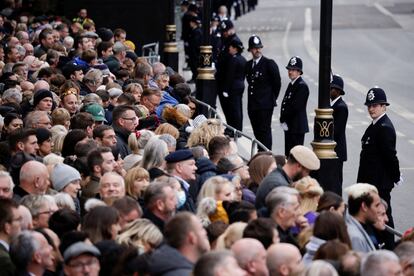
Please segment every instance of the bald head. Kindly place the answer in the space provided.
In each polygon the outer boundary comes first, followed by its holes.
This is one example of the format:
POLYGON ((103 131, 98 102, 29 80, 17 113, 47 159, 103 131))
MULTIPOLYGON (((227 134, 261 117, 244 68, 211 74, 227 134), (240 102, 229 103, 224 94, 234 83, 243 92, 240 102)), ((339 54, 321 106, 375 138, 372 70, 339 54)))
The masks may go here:
POLYGON ((20 179, 20 186, 25 190, 31 194, 44 194, 48 188, 49 182, 49 176, 47 168, 43 163, 36 161, 27 161, 21 168, 19 177, 20 179))
POLYGON ((34 89, 34 84, 30 83, 32 82, 26 81, 22 81, 20 84, 22 91, 33 91, 34 89))
POLYGON ((36 92, 43 89, 48 90, 50 90, 50 86, 49 83, 44 80, 40 80, 36 81, 36 82, 34 86, 34 92, 36 92))
POLYGON ((295 275, 304 269, 302 261, 302 257, 297 247, 287 243, 278 243, 280 244, 275 244, 269 247, 267 253, 267 261, 266 259, 268 269, 271 276, 286 275, 295 275))
POLYGON ((237 241, 232 245, 231 249, 240 267, 248 272, 249 275, 264 276, 270 275, 269 274, 266 264, 266 251, 262 243, 255 239, 249 238, 245 238, 237 241))

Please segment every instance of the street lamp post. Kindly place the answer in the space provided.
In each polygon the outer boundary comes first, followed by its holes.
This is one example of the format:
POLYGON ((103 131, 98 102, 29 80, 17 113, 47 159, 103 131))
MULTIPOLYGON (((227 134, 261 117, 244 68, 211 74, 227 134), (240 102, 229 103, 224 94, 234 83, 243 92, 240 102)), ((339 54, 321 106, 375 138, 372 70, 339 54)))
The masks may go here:
POLYGON ((319 67, 319 82, 318 107, 315 111, 316 115, 314 123, 314 139, 311 144, 315 153, 319 158, 321 162, 321 167, 314 175, 318 180, 325 191, 331 191, 342 194, 342 187, 337 187, 340 186, 339 172, 339 164, 335 149, 336 143, 333 139, 334 131, 333 110, 330 105, 330 85, 331 63, 332 28, 332 0, 321 0, 320 19, 320 44, 319 67))
MULTIPOLYGON (((206 103, 215 108, 216 104, 217 90, 216 92, 215 70, 212 63, 212 49, 210 35, 211 7, 211 0, 203 0, 203 19, 202 23, 203 37, 203 42, 201 47, 200 45, 200 51, 198 73, 196 83, 196 98, 206 103)), ((207 111, 205 108, 201 108, 200 112, 207 115, 207 111)))
POLYGON ((178 51, 176 39, 176 35, 175 14, 175 0, 169 0, 168 5, 168 19, 166 27, 166 34, 164 46, 164 50, 163 61, 165 65, 171 67, 174 71, 178 72, 178 51))

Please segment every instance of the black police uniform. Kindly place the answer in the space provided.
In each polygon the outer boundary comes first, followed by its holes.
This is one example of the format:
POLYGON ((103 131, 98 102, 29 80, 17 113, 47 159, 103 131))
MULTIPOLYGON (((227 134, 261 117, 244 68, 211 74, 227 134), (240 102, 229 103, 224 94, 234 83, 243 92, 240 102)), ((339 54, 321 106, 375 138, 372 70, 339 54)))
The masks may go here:
MULTIPOLYGON (((309 132, 306 110, 307 101, 309 96, 309 88, 305 81, 300 76, 293 82, 295 83, 290 82, 285 93, 281 106, 280 121, 283 125, 284 122, 287 126, 287 130, 284 131, 285 137, 285 155, 288 156, 291 149, 297 145, 303 145, 305 133, 309 132)), ((292 57, 286 67, 288 69, 294 69, 302 72, 302 60, 298 57, 292 57)))
POLYGON ((224 70, 225 76, 220 86, 219 97, 222 109, 225 116, 227 124, 239 130, 242 130, 243 122, 242 98, 245 87, 244 80, 245 82, 245 73, 246 59, 241 54, 243 47, 242 42, 236 38, 229 44, 232 46, 239 49, 239 52, 231 57, 228 61, 224 70))
MULTIPOLYGON (((339 97, 332 106, 333 111, 334 127, 334 140, 337 144, 335 148, 337 155, 339 163, 339 174, 340 184, 334 186, 334 190, 337 194, 342 195, 343 171, 343 162, 347 161, 347 154, 346 131, 346 127, 348 116, 348 109, 347 105, 343 99, 339 97)), ((342 78, 338 76, 334 75, 331 84, 331 89, 334 88, 340 91, 341 95, 345 94, 343 87, 344 87, 342 78)))
MULTIPOLYGON (((379 192, 379 196, 387 202, 389 207, 386 211, 389 218, 389 225, 393 227, 392 211, 391 204, 391 192, 395 183, 400 182, 400 176, 399 161, 397 157, 396 146, 396 133, 393 125, 386 113, 374 124, 370 124, 366 130, 361 140, 362 148, 360 155, 360 160, 357 181, 361 183, 368 183, 376 186, 379 192)), ((367 95, 365 105, 378 104, 383 104, 388 105, 385 93, 381 88, 371 88, 367 95)))
MULTIPOLYGON (((189 47, 188 51, 189 59, 188 63, 192 73, 192 80, 195 81, 197 75, 197 71, 200 52, 200 48, 202 41, 202 31, 201 29, 198 25, 197 27, 191 30, 188 43, 189 43, 189 47)), ((194 17, 189 20, 199 23, 199 19, 197 17, 194 17)))
MULTIPOLYGON (((264 56, 262 56, 257 63, 253 59, 248 61, 246 65, 246 77, 248 84, 248 113, 255 137, 270 150, 272 149, 272 141, 271 124, 273 112, 280 91, 281 81, 279 70, 275 61, 264 56)), ((252 48, 259 48, 263 47, 260 38, 255 35, 249 38, 249 50, 252 48)))

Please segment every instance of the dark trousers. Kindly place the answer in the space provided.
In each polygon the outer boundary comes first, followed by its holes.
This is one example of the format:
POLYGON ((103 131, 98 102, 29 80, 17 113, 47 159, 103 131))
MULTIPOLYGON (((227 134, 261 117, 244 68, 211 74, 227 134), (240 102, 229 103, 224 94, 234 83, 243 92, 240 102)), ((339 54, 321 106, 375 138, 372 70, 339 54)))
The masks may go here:
MULTIPOLYGON (((265 146, 270 150, 272 149, 272 141, 271 124, 273 112, 273 109, 266 109, 264 110, 248 110, 248 114, 253 130, 255 138, 261 142, 265 146)), ((264 150, 259 147, 258 148, 259 152, 264 150)))
MULTIPOLYGON (((380 198, 381 198, 386 201, 388 205, 387 214, 389 220, 387 224, 388 225, 393 228, 394 228, 394 223, 392 215, 391 200, 391 189, 378 189, 379 194, 380 198)), ((395 244, 395 239, 394 235, 385 231, 384 236, 384 241, 388 249, 389 248, 394 248, 395 244)))
POLYGON ((303 145, 304 143, 304 138, 305 134, 303 133, 290 133, 289 131, 285 131, 284 133, 285 139, 285 156, 288 157, 291 149, 295 146, 298 145, 303 145))
POLYGON ((242 99, 242 94, 239 93, 234 95, 229 95, 229 97, 224 97, 221 92, 219 96, 221 106, 226 119, 227 124, 241 131, 242 131, 243 123, 242 99))

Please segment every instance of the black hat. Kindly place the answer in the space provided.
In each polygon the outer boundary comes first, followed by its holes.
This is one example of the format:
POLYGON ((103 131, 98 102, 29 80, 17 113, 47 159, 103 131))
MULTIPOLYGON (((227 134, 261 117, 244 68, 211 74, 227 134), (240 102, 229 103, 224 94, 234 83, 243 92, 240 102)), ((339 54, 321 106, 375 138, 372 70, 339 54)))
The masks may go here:
POLYGON ((344 95, 345 93, 343 89, 344 89, 344 82, 342 78, 338 75, 333 75, 332 80, 330 86, 331 89, 334 88, 339 90, 341 95, 344 95))
POLYGON ((222 32, 225 32, 233 28, 234 28, 234 24, 233 23, 230 19, 226 19, 221 22, 220 27, 222 32))
POLYGON ((243 51, 244 47, 243 48, 243 43, 241 42, 239 38, 235 37, 236 38, 233 38, 229 44, 229 46, 231 46, 240 50, 241 51, 243 51))
POLYGON ((198 6, 194 3, 190 3, 188 7, 188 10, 194 12, 196 12, 197 14, 198 10, 198 6))
POLYGON ((188 0, 184 0, 182 1, 181 1, 180 5, 183 6, 189 6, 189 1, 188 0))
POLYGON ((369 90, 366 97, 365 105, 370 106, 368 105, 377 104, 384 104, 388 106, 389 104, 387 101, 386 95, 383 89, 382 89, 378 87, 374 87, 369 90))
POLYGON ((36 131, 37 142, 38 144, 42 144, 42 143, 50 138, 51 138, 52 134, 48 129, 42 128, 37 128, 36 131))
POLYGON ((178 150, 169 154, 165 157, 166 162, 169 163, 175 163, 191 159, 194 159, 194 157, 191 150, 185 149, 181 150, 178 150))
POLYGON ((102 40, 103 41, 110 41, 114 36, 113 32, 110 29, 102 27, 103 28, 99 28, 96 33, 97 33, 102 40))
POLYGON ((41 89, 34 93, 33 100, 33 106, 36 107, 42 99, 49 97, 53 100, 53 95, 51 91, 45 89, 41 89))
POLYGON ((194 22, 198 24, 202 23, 201 22, 198 16, 193 16, 189 17, 189 22, 194 22))
POLYGON ((62 68, 62 72, 66 79, 70 79, 70 77, 73 73, 77 71, 81 71, 82 70, 82 66, 76 64, 71 62, 69 62, 62 68))
POLYGON ((263 46, 260 37, 256 35, 253 35, 249 38, 248 43, 248 51, 249 51, 253 48, 263 48, 263 46))
POLYGON ((286 67, 286 69, 291 70, 297 70, 303 73, 303 64, 301 58, 297 56, 293 56, 289 61, 286 67))

